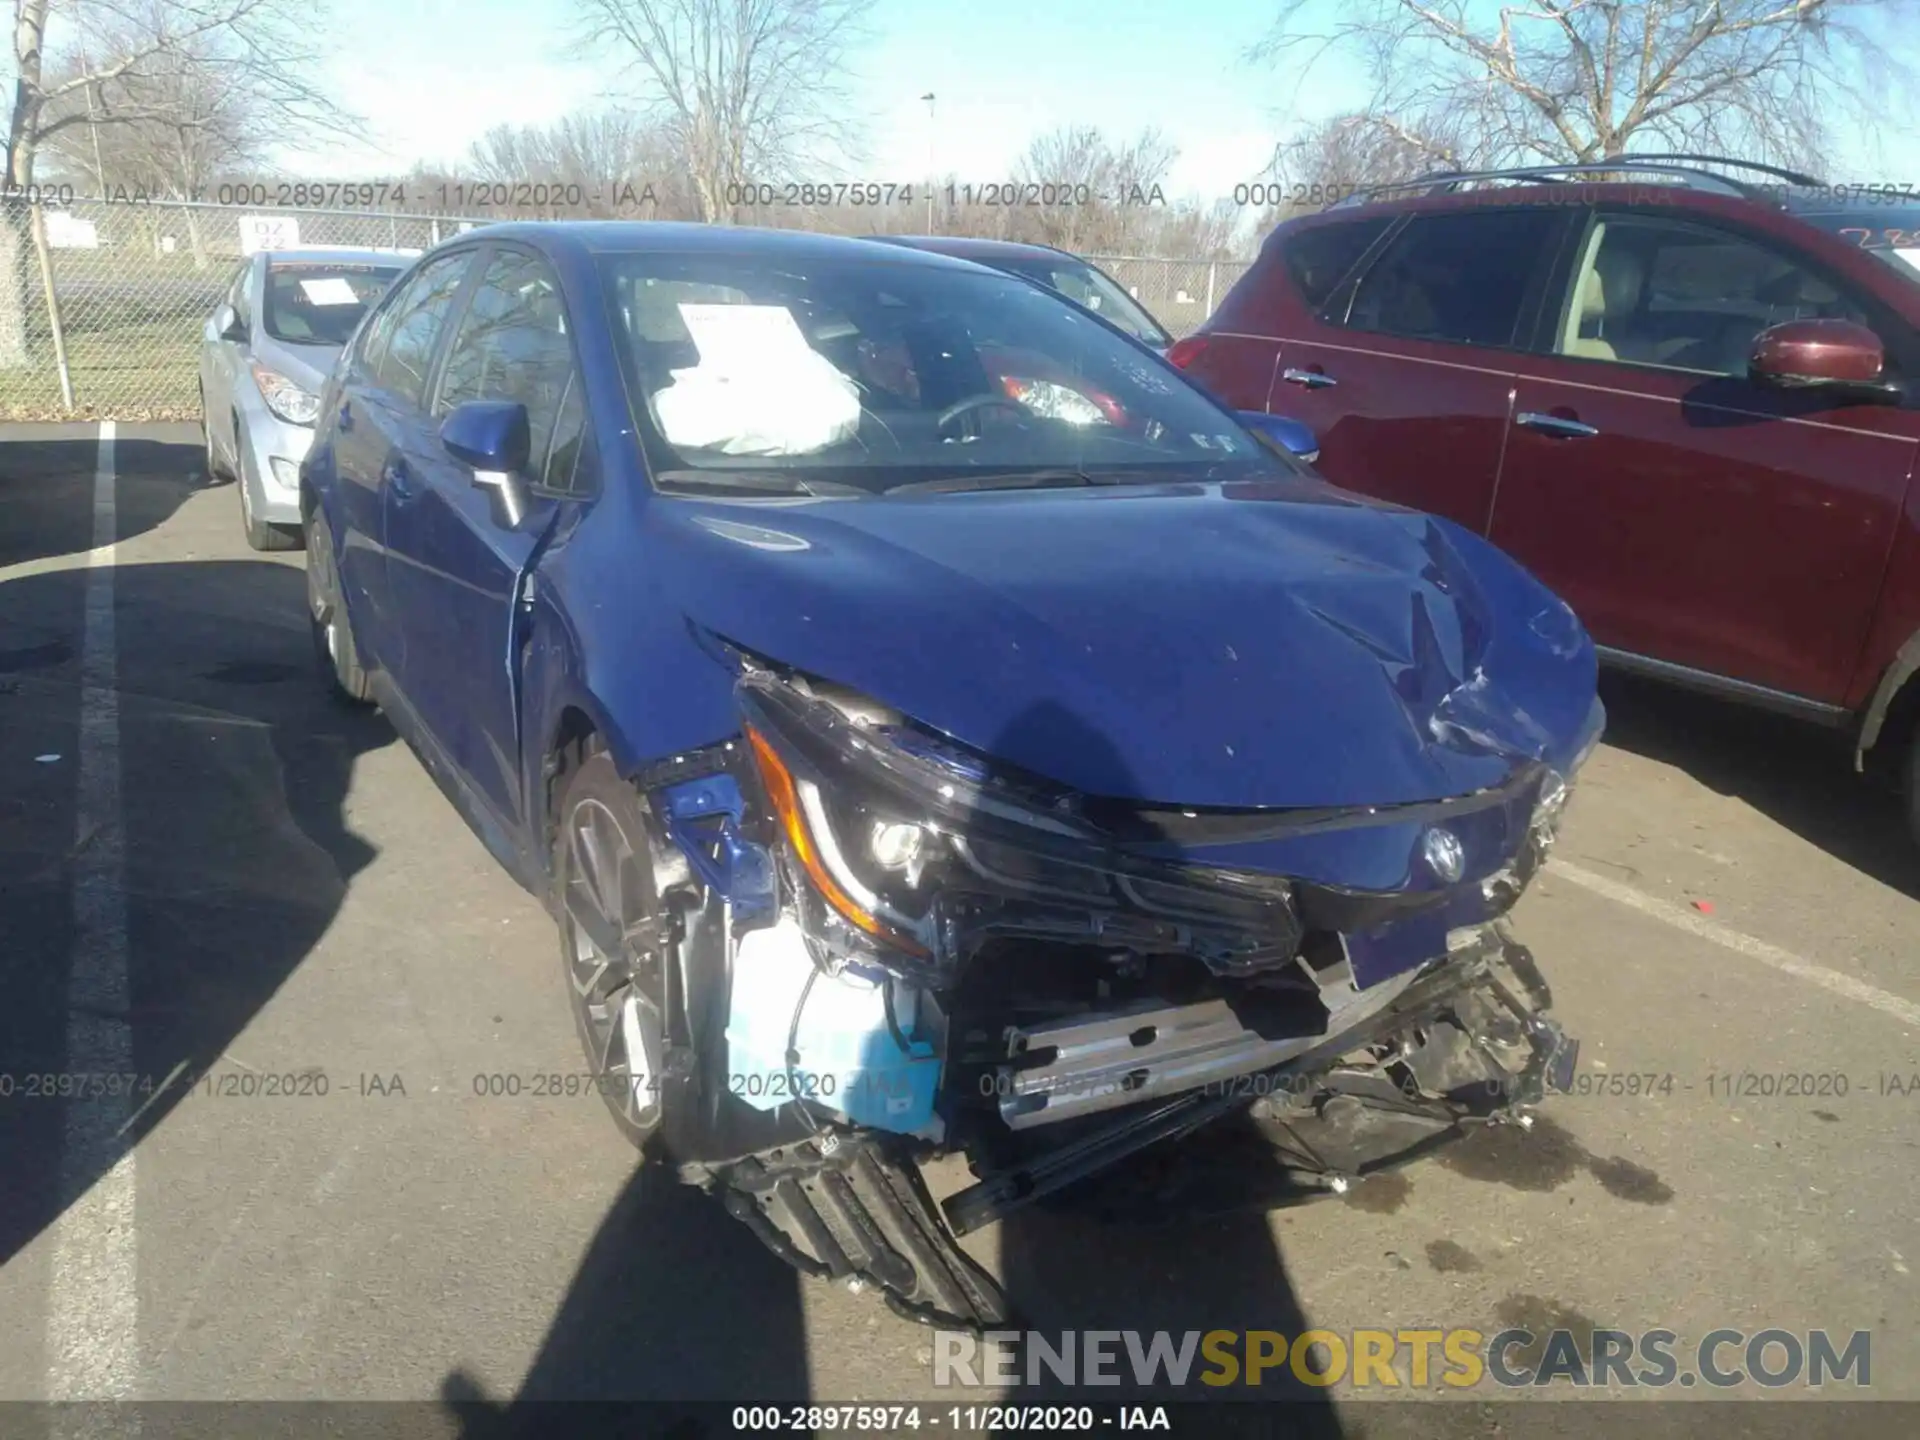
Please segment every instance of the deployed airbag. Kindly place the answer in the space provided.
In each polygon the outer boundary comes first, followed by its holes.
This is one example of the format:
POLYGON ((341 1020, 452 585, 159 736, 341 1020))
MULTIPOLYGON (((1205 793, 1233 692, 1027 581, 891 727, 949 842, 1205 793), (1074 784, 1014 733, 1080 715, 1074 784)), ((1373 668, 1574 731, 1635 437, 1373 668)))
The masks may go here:
POLYGON ((678 308, 701 358, 697 366, 673 370, 673 383, 655 392, 652 401, 660 427, 671 444, 737 455, 783 456, 814 453, 851 438, 858 429, 861 409, 858 391, 851 381, 809 345, 786 307, 683 303, 678 308))

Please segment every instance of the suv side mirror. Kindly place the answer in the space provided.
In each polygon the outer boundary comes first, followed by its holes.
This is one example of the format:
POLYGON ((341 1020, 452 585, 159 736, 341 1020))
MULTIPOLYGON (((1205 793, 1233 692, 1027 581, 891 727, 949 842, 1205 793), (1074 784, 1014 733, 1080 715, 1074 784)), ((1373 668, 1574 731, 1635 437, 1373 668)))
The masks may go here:
POLYGON ((470 401, 453 409, 440 428, 441 443, 454 458, 473 468, 473 484, 498 491, 506 525, 516 529, 524 520, 529 506, 525 474, 530 452, 530 428, 526 407, 518 402, 470 401))
POLYGON ((240 320, 231 304, 223 302, 215 312, 214 321, 216 332, 221 340, 244 343, 249 339, 246 325, 240 320))
POLYGON ((1771 387, 1796 389, 1833 388, 1864 398, 1892 399, 1899 392, 1882 378, 1885 364, 1885 347, 1875 332, 1855 322, 1839 319, 1806 319, 1783 322, 1761 331, 1755 338, 1749 361, 1749 378, 1771 387))

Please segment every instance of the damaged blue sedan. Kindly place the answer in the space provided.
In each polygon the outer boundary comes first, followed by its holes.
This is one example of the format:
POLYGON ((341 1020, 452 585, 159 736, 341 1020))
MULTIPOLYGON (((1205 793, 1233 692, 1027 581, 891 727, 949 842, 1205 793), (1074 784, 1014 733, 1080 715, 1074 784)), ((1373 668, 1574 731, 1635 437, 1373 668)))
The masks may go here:
POLYGON ((1005 1299, 954 1240, 1049 1195, 1103 1190, 1228 1123, 1252 1129, 1290 1186, 1332 1189, 1565 1089, 1574 1059, 1538 969, 1505 918, 1539 867, 1602 723, 1593 646, 1567 607, 1480 538, 1442 520, 1338 492, 1152 354, 1056 296, 967 262, 858 240, 656 223, 490 226, 429 252, 363 322, 326 387, 301 489, 315 653, 342 697, 381 706, 494 856, 549 906, 579 1039, 618 1127, 806 1273, 872 1281, 899 1313, 940 1324, 997 1324, 1005 1299), (936 1204, 918 1166, 962 1153, 974 1183, 936 1204))

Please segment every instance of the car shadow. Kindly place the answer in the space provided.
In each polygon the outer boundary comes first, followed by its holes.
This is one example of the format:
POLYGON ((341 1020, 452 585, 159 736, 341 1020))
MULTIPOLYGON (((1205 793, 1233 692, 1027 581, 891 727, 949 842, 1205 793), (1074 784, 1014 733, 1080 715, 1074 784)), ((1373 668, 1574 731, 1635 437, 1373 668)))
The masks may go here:
MULTIPOLYGON (((1039 1202, 1011 1212, 999 1224, 1000 1275, 1016 1325, 1043 1336, 1057 1353, 1063 1333, 1137 1331, 1143 1346, 1165 1331, 1177 1347, 1187 1335, 1219 1330, 1279 1332, 1287 1345, 1310 1326, 1290 1282, 1268 1212, 1271 1207, 1299 1198, 1271 1148, 1247 1125, 1230 1116, 1179 1140, 1163 1143, 1039 1202)), ((1209 1363, 1198 1354, 1183 1384, 1172 1384, 1164 1371, 1139 1375, 1121 1343, 1110 1371, 1118 1383, 1064 1384, 1044 1365, 1033 1365, 1011 1399, 1056 1403, 1206 1400, 1289 1401, 1288 1430, 1308 1437, 1338 1437, 1343 1430, 1322 1386, 1302 1383, 1285 1365, 1224 1384, 1202 1382, 1209 1363)), ((1009 725, 990 754, 1071 754, 1084 774, 1130 776, 1125 760, 1096 723, 1048 701, 1028 708, 1009 725)), ((1130 777, 1122 794, 1139 793, 1130 777)))
POLYGON ((807 1401, 811 1392, 799 1275, 764 1247, 716 1201, 677 1180, 663 1165, 638 1166, 603 1220, 516 1394, 507 1400, 491 1396, 482 1381, 459 1369, 443 1380, 440 1399, 464 1440, 590 1433, 675 1434, 675 1407, 748 1402, 769 1407, 807 1401), (637 1428, 631 1402, 647 1402, 644 1425, 637 1428))
MULTIPOLYGON (((111 571, 115 668, 85 650, 88 569, 70 566, 0 581, 0 635, 26 625, 50 632, 65 651, 0 678, 0 960, 1 1153, 7 1157, 0 1193, 0 1264, 25 1247, 189 1095, 327 931, 350 884, 376 852, 347 825, 342 807, 358 757, 394 739, 383 718, 335 704, 314 670, 301 567, 262 561, 115 565, 111 571), (124 1069, 93 1074, 109 1055, 124 1069)), ((83 481, 63 483, 64 509, 42 519, 56 530, 91 511, 91 458, 83 481)), ((137 477, 118 487, 127 528, 158 523, 137 477)), ((13 542, 54 554, 59 542, 28 535, 13 542)))
MULTIPOLYGON (((93 547, 91 489, 98 460, 98 425, 74 424, 0 426, 0 570, 31 562, 79 554, 93 547)), ((114 446, 117 536, 124 541, 164 524, 193 492, 209 484, 196 425, 122 426, 114 446)), ((0 673, 6 673, 10 656, 22 649, 13 635, 0 639, 0 673)))
POLYGON ((1679 769, 1717 793, 1741 799, 1799 837, 1889 887, 1920 899, 1920 855, 1907 831, 1904 806, 1896 790, 1880 775, 1854 773, 1850 740, 1843 733, 1627 673, 1603 672, 1600 691, 1608 713, 1606 743, 1679 769))

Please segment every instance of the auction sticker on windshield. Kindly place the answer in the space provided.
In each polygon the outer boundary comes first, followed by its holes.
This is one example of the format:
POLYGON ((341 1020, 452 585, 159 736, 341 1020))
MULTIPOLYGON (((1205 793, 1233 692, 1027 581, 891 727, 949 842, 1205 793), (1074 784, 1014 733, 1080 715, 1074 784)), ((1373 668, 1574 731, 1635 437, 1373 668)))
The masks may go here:
POLYGON ((299 281, 301 290, 308 303, 318 306, 357 305, 362 303, 361 298, 354 290, 350 282, 338 276, 317 277, 299 281))

